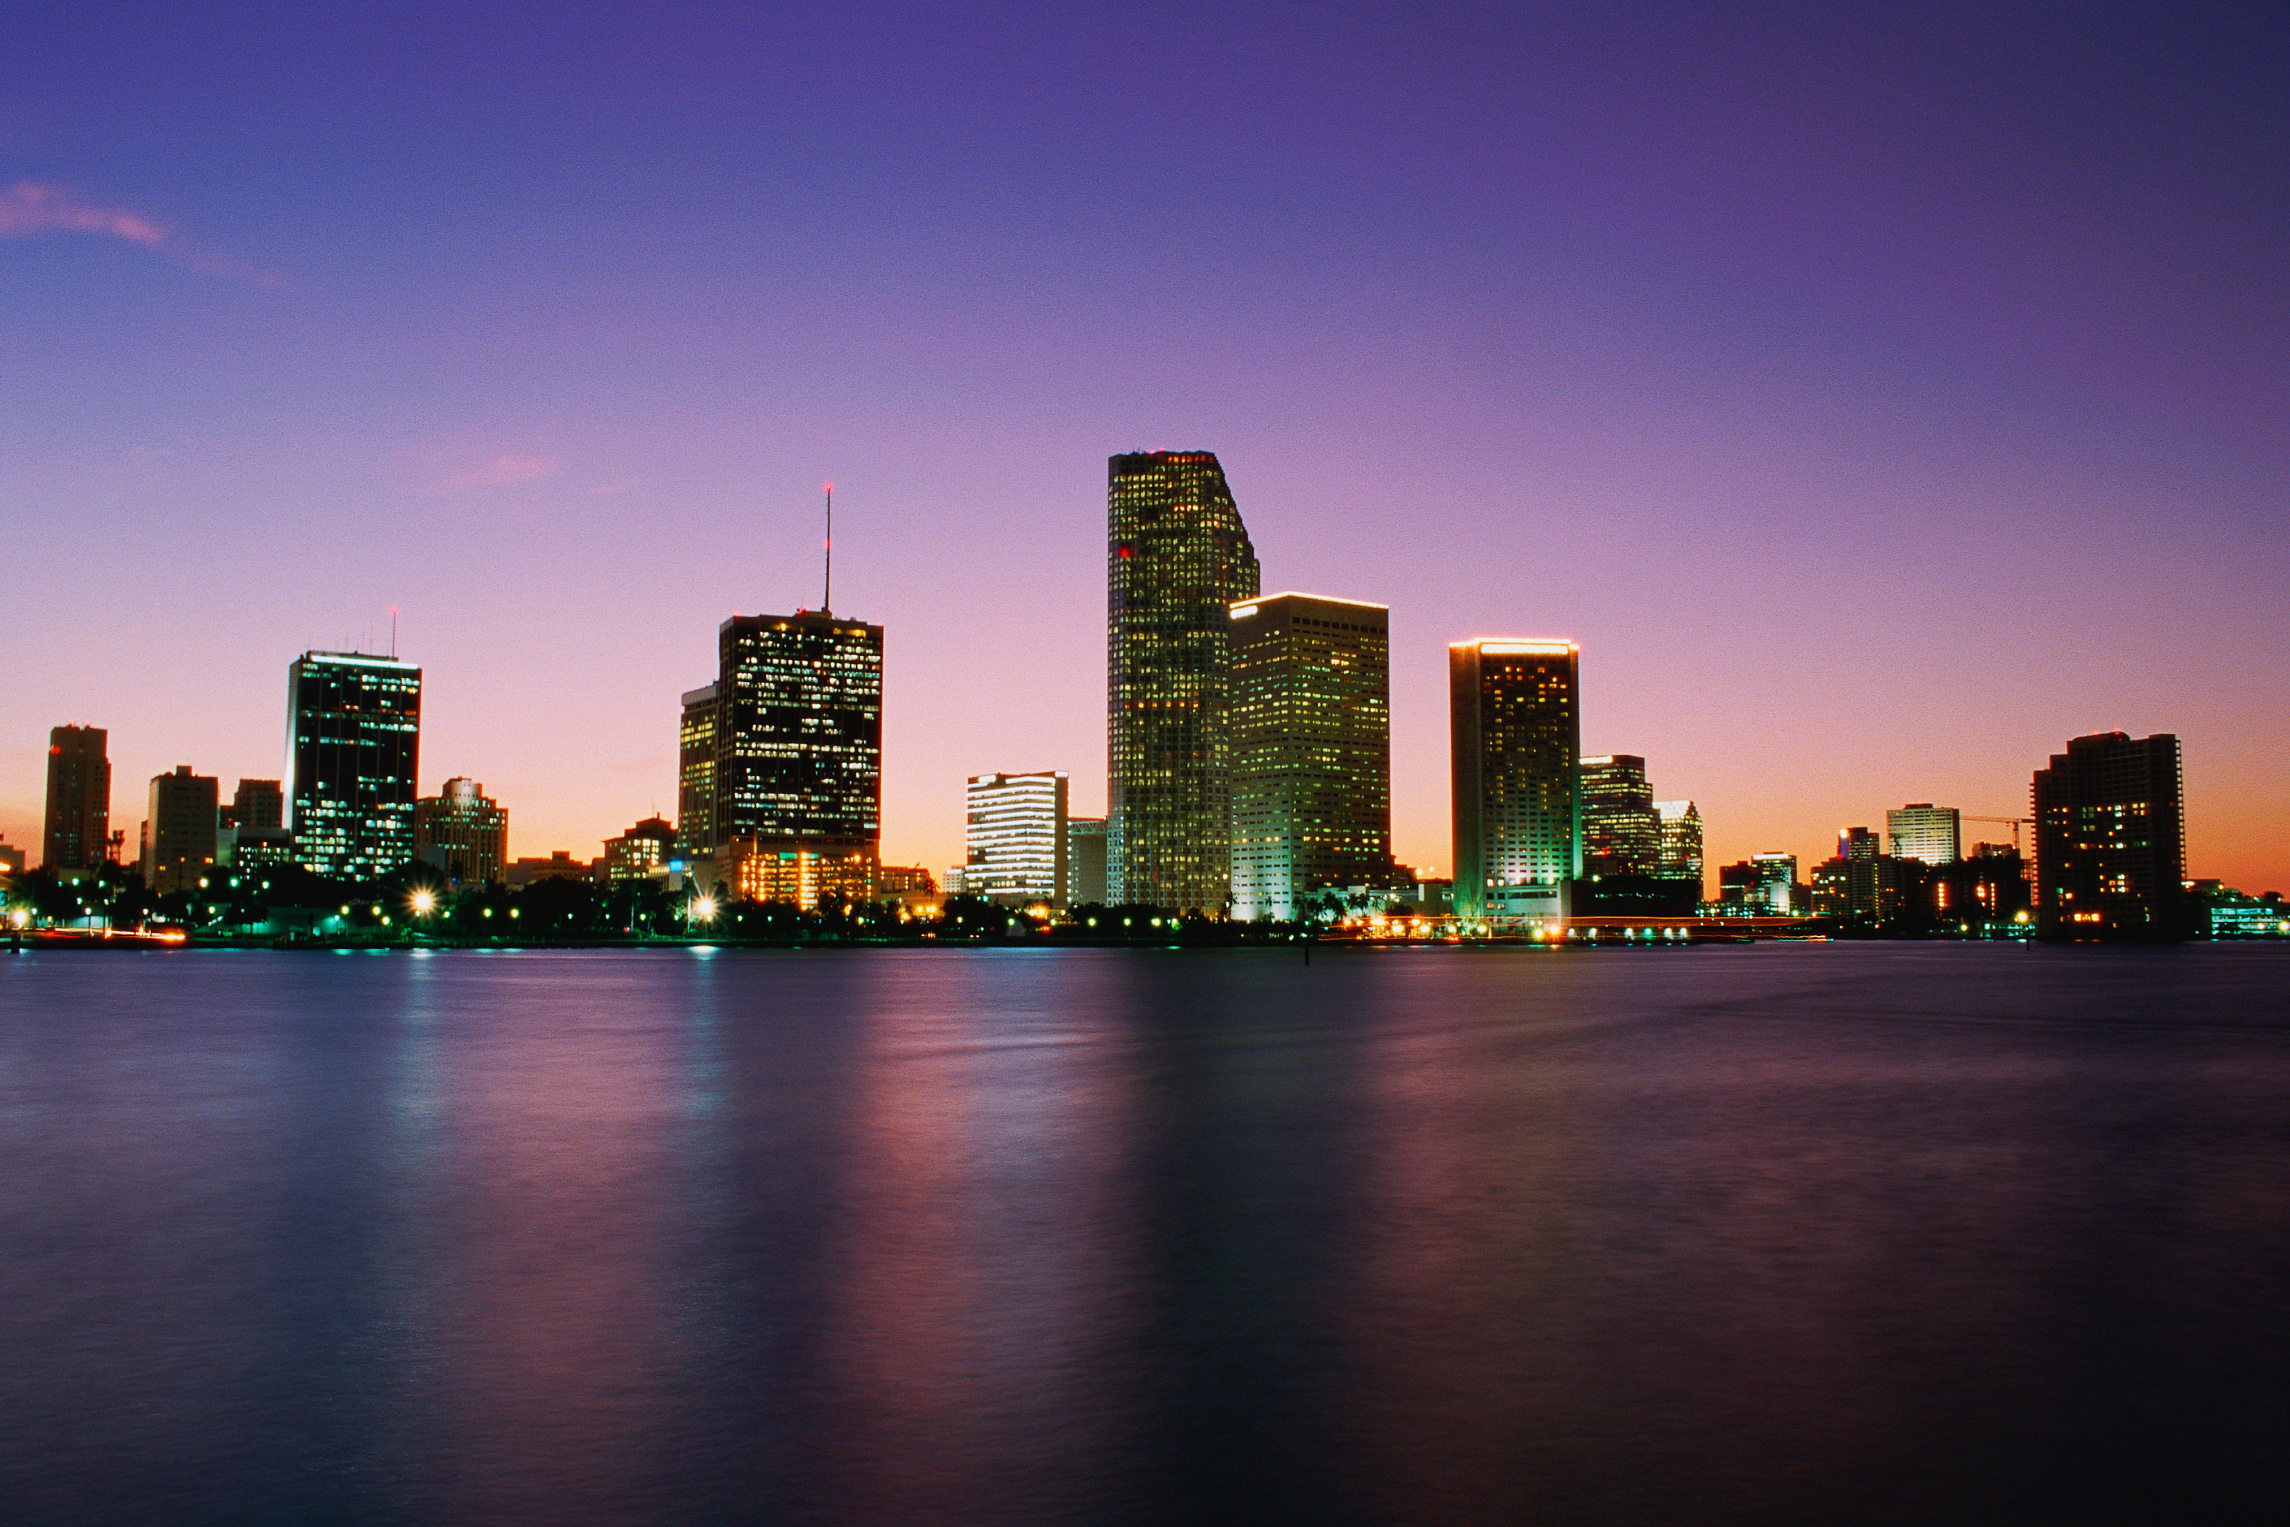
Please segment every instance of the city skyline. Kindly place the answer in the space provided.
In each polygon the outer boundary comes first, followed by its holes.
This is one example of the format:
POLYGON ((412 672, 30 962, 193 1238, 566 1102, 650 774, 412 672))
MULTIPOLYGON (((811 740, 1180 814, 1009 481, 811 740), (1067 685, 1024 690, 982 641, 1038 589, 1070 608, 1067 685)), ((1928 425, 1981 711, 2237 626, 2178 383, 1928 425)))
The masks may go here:
POLYGON ((1217 450, 1275 581, 1390 605, 1395 855, 1449 871, 1444 646, 1488 630, 1562 631, 1594 656, 1583 747, 1652 759, 1664 791, 1698 801, 1713 866, 1774 849, 1817 863, 1844 824, 1927 799, 1979 816, 2024 816, 2026 773, 2070 736, 2172 732, 2186 743, 2188 873, 2290 888, 2290 791, 2272 761, 2290 696, 2278 663, 2285 295, 2266 256, 2290 198, 2278 87, 2290 41, 2279 11, 2233 6, 2201 18, 1988 13, 1889 21, 1874 51, 1869 16, 1457 17, 1438 29, 1365 20, 1301 38, 1232 14, 1165 15, 1199 41, 1203 111, 1178 121, 1150 87, 1058 66, 1125 47, 1124 26, 850 12, 765 47, 761 22, 676 10, 632 23, 371 16, 281 32, 242 18, 97 28, 33 17, 17 42, 25 86, 0 109, 0 293, 20 315, 0 375, 0 484, 21 579, 11 610, 39 650, 1 675, 0 833, 37 844, 49 726, 108 728, 121 829, 147 780, 184 762, 222 780, 282 773, 275 667, 298 651, 398 645, 426 669, 422 790, 469 776, 511 808, 515 855, 595 848, 645 812, 676 813, 675 697, 706 672, 705 633, 677 614, 794 609, 817 595, 818 483, 835 478, 844 601, 897 633, 885 675, 883 855, 904 864, 960 858, 962 780, 1011 766, 1067 768, 1079 816, 1102 812, 1101 464, 1110 450, 1217 450), (1832 718, 1856 705, 1911 741, 1879 748, 1832 718), (1148 215, 1138 192, 1183 187, 1184 217, 1148 215), (1914 599, 1870 592, 1913 564, 1914 599))

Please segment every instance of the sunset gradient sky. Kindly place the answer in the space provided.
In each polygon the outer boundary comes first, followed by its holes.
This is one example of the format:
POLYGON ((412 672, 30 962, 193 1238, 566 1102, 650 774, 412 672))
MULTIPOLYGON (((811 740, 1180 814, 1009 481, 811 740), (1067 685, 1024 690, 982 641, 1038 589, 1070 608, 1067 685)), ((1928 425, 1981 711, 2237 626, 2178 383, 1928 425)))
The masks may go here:
POLYGON ((1391 604, 1396 830, 1402 858, 1448 868, 1444 644, 1476 634, 1568 635, 1583 644, 1586 750, 1646 754, 1660 795, 1700 801, 1713 865, 1769 848, 1825 857, 1838 830, 1913 799, 2021 816, 2031 771, 2075 733, 2177 731, 2186 749, 2191 874, 2289 890, 2290 7, 2150 6, 1043 6, 392 6, 0 7, 0 522, 9 659, 0 669, 0 832, 37 844, 47 727, 72 720, 111 728, 115 822, 133 837, 148 776, 182 762, 232 780, 280 774, 287 662, 304 649, 398 643, 427 670, 421 788, 464 773, 508 805, 514 853, 581 852, 673 799, 677 693, 709 680, 720 619, 817 602, 820 482, 837 482, 837 610, 887 626, 885 857, 941 867, 959 857, 964 775, 1065 767, 1079 812, 1103 809, 1105 457, 1129 449, 1216 450, 1274 588, 1391 604))

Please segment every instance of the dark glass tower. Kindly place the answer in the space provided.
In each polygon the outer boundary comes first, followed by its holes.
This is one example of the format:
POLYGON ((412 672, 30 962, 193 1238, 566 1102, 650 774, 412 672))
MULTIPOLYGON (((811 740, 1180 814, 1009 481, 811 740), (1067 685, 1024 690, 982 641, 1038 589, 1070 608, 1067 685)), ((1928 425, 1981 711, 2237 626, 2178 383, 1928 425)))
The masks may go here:
POLYGON ((2118 732, 2076 738, 2031 780, 2036 849, 2038 935, 2047 938, 2126 940, 2178 939, 2187 936, 2183 881, 2185 859, 2180 742, 2174 734, 2157 734, 2140 740, 2118 732))
POLYGON ((1582 829, 1582 865, 1585 876, 1653 876, 1662 872, 1662 828, 1642 756, 1611 755, 1581 759, 1582 829))
POLYGON ((1572 642, 1555 640, 1489 639, 1450 646, 1455 910, 1462 919, 1517 918, 1548 922, 1568 915, 1570 882, 1581 874, 1579 651, 1572 642))
POLYGON ((1384 606, 1284 592, 1233 605, 1233 917, 1242 920, 1294 920, 1317 891, 1357 885, 1388 886, 1395 872, 1390 853, 1390 758, 1388 610, 1384 606))
POLYGON ((307 653, 289 665, 288 773, 283 786, 297 861, 319 875, 358 882, 397 870, 416 858, 415 808, 420 726, 421 668, 394 658, 354 653, 307 653))
POLYGON ((1108 899, 1222 914, 1232 885, 1231 605, 1259 593, 1258 560, 1215 455, 1198 451, 1115 455, 1108 462, 1108 899))
POLYGON ((95 867, 108 857, 111 770, 107 755, 106 729, 68 725, 51 728, 42 863, 50 871, 76 871, 95 867))
POLYGON ((880 833, 883 628, 817 611, 790 615, 733 616, 719 627, 720 672, 712 704, 716 751, 713 785, 714 846, 745 845, 751 850, 812 851, 877 863, 880 833))

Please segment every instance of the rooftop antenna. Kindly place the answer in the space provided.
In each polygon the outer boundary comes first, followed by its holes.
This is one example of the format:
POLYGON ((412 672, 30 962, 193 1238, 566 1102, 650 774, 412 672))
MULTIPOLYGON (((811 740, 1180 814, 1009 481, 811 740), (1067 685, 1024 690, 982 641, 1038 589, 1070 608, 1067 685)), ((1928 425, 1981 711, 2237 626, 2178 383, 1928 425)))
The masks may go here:
POLYGON ((397 658, 397 620, 400 609, 394 605, 388 608, 391 619, 390 656, 393 661, 397 658))
POLYGON ((826 537, 824 545, 825 574, 821 612, 831 616, 832 558, 832 480, 824 483, 826 537))

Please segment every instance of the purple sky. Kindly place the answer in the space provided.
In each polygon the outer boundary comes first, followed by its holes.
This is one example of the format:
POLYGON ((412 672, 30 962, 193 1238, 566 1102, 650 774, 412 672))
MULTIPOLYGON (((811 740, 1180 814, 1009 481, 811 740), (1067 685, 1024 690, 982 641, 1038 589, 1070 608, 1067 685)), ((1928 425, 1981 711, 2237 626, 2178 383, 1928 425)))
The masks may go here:
POLYGON ((304 648, 386 643, 389 605, 427 679, 422 788, 470 774, 510 807, 513 852, 580 851, 673 800, 677 692, 710 679, 720 618, 817 602, 818 484, 838 483, 838 610, 887 625, 886 857, 941 866, 959 857, 961 778, 984 769, 1069 768, 1078 810, 1103 801, 1104 457, 1150 447, 1218 451, 1264 563, 1265 583, 1391 604, 1397 848, 1413 863, 1448 868, 1444 644, 1474 634, 1569 635, 1584 644, 1585 748, 1646 754, 1660 795, 1701 801, 1713 865, 1767 848, 1825 857, 1837 831, 1911 799, 2021 815, 2030 771, 2078 732, 2176 730, 2186 742, 2191 873, 2290 889, 2290 665, 2282 656, 2290 550, 2290 8, 2222 7, 1373 8, 1059 6, 1001 19, 858 5, 751 8, 238 7, 230 17, 0 4, 0 501, 11 656, 0 677, 0 831, 36 842, 46 728, 71 719, 111 728, 116 821, 133 835, 148 775, 184 761, 224 779, 280 773, 286 663, 304 648))

